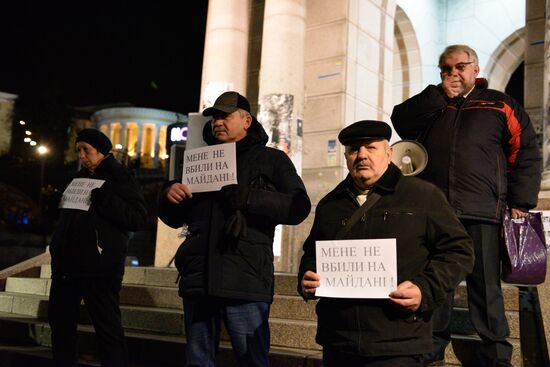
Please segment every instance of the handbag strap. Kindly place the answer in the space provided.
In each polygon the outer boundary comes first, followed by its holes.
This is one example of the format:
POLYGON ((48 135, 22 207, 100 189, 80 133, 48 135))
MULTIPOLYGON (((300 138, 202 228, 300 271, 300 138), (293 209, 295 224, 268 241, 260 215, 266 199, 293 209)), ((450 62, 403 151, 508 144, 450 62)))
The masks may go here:
POLYGON ((354 213, 347 222, 345 226, 340 229, 336 234, 335 239, 342 239, 349 232, 351 228, 364 214, 368 212, 368 211, 381 197, 380 195, 374 192, 372 192, 367 195, 367 199, 354 213))

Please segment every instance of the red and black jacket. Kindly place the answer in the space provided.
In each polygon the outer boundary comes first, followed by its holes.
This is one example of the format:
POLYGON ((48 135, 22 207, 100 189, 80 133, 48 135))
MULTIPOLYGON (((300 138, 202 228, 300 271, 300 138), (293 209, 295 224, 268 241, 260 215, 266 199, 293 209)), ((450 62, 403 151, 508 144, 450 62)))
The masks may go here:
POLYGON ((440 86, 430 85, 419 94, 394 107, 391 118, 394 128, 403 139, 417 139, 426 147, 429 156, 427 168, 420 176, 441 188, 459 217, 463 219, 486 220, 498 222, 505 206, 526 210, 536 207, 541 177, 541 156, 534 129, 527 114, 517 101, 502 92, 486 88, 486 85, 477 85, 467 97, 451 99, 447 97, 440 86))

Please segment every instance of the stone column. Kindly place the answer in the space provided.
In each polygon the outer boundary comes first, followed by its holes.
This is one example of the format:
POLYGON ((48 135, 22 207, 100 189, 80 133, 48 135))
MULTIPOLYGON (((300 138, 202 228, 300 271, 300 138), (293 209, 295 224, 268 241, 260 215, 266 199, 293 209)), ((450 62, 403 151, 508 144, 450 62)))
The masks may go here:
POLYGON ((155 140, 154 147, 154 162, 153 167, 158 169, 159 165, 159 153, 160 147, 159 142, 161 123, 160 125, 157 121, 155 124, 155 129, 154 142, 155 140))
POLYGON ((135 153, 135 159, 137 159, 139 163, 138 167, 138 171, 141 167, 142 161, 141 144, 142 146, 142 135, 144 131, 142 122, 138 122, 137 127, 137 137, 135 153))
MULTIPOLYGON (((525 58, 525 80, 524 105, 526 110, 537 133, 539 143, 544 142, 543 121, 543 117, 544 53, 544 30, 545 18, 544 13, 546 4, 546 0, 531 0, 526 2, 526 18, 525 35, 526 39, 525 58)), ((542 190, 550 190, 548 183, 543 183, 542 190)))
POLYGON ((122 151, 128 151, 128 147, 126 145, 126 128, 127 122, 121 120, 120 142, 120 143, 122 146, 122 151))
MULTIPOLYGON (((201 111, 205 108, 213 105, 216 98, 225 91, 234 90, 246 96, 247 78, 247 68, 250 19, 250 0, 209 0, 205 40, 200 103, 198 110, 201 111)), ((183 238, 177 237, 181 229, 173 229, 158 220, 155 266, 174 266, 170 262, 183 238)), ((198 113, 194 118, 189 120, 189 130, 201 130, 205 120, 198 113), (193 123, 201 126, 190 127, 193 123)), ((198 141, 196 147, 201 146, 198 141)))
MULTIPOLYGON (((301 0, 265 0, 258 101, 259 107, 258 117, 269 137, 268 146, 280 149, 286 152, 300 173, 301 169, 302 132, 304 97, 304 58, 306 23, 306 0, 301 0)), ((274 243, 276 271, 291 271, 295 262, 294 249, 301 246, 301 241, 292 241, 298 239, 293 234, 293 227, 277 227, 281 240, 274 243)))
POLYGON ((249 0, 209 0, 204 52, 201 95, 199 110, 201 111, 206 107, 211 106, 220 94, 228 90, 234 90, 244 95, 246 91, 248 45, 250 16, 249 5, 249 0))
POLYGON ((543 72, 543 87, 542 110, 542 131, 543 135, 542 139, 543 173, 540 197, 550 198, 550 125, 549 121, 550 115, 550 95, 549 91, 550 87, 550 0, 546 0, 546 11, 541 14, 546 14, 546 18, 542 20, 544 25, 544 42, 543 61, 544 65, 543 72))
POLYGON ((17 100, 17 95, 1 92, 0 93, 0 131, 2 132, 0 135, 0 155, 4 154, 9 152, 11 145, 12 130, 13 120, 13 115, 16 98, 17 100))
POLYGON ((261 59, 259 95, 259 109, 258 118, 264 127, 270 138, 268 145, 285 151, 291 158, 300 172, 301 165, 301 148, 304 95, 304 75, 305 21, 305 0, 266 0, 265 5, 261 59))
MULTIPOLYGON (((550 115, 550 102, 549 98, 550 76, 550 0, 528 0, 526 4, 526 30, 527 42, 525 58, 525 105, 538 132, 542 134, 543 175, 537 210, 550 210, 550 125, 549 121, 550 115), (535 96, 539 99, 538 109, 535 109, 537 100, 535 96), (533 94, 532 90, 539 91, 533 94)), ((550 279, 547 275, 545 283, 537 286, 547 348, 550 349, 550 279)), ((550 267, 550 256, 547 261, 547 266, 550 267)))

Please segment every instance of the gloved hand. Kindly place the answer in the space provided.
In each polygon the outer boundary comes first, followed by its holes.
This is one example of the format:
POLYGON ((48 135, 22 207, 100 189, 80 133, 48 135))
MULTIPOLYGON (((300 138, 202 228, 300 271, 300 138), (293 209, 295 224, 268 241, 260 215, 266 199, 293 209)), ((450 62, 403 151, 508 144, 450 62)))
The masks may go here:
POLYGON ((226 235, 230 235, 236 238, 243 237, 247 237, 247 224, 246 219, 241 210, 236 210, 235 213, 228 218, 224 226, 224 231, 226 235))
POLYGON ((232 208, 238 210, 246 211, 248 204, 249 189, 247 186, 236 184, 231 184, 222 187, 220 191, 223 200, 232 208))

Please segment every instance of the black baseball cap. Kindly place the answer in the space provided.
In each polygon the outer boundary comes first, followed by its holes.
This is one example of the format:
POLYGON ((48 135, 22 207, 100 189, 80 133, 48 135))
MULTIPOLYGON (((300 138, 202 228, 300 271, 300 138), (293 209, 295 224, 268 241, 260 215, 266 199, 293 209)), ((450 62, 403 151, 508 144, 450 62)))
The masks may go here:
POLYGON ((206 109, 202 112, 203 116, 213 116, 214 114, 222 112, 228 114, 232 113, 239 109, 242 109, 250 113, 250 104, 248 100, 243 96, 237 92, 233 91, 228 91, 220 95, 216 100, 213 106, 206 109))

